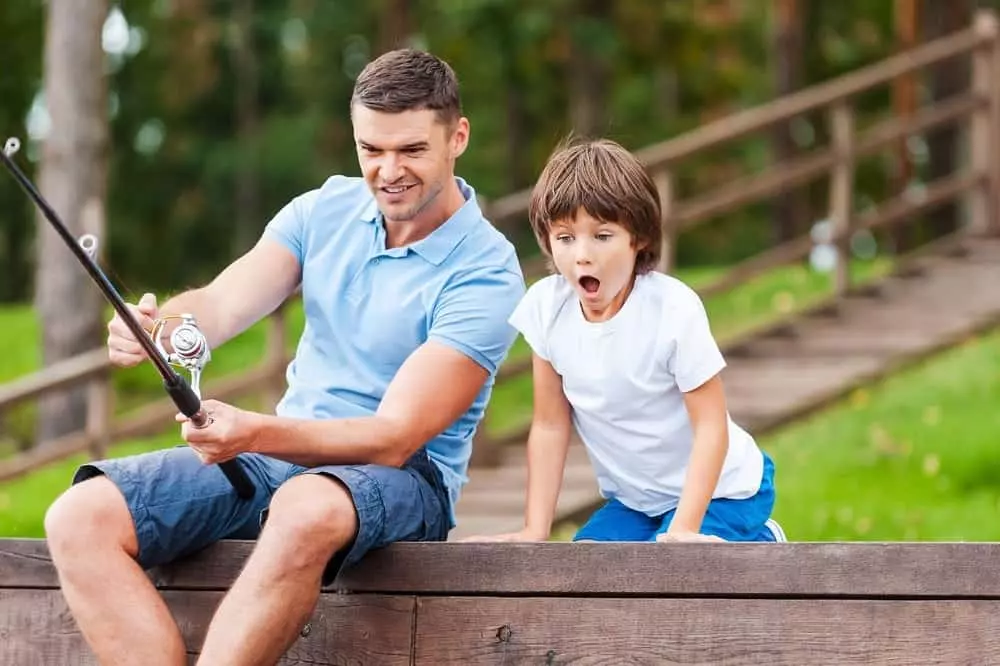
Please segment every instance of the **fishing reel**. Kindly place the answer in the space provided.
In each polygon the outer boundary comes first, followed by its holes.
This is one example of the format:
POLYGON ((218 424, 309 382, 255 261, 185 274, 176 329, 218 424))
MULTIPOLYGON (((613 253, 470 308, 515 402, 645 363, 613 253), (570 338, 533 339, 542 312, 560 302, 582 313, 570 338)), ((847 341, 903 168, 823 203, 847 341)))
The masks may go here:
POLYGON ((211 358, 210 348, 206 338, 197 325, 195 317, 189 313, 158 318, 154 324, 151 336, 158 350, 170 364, 187 370, 191 376, 191 387, 199 398, 201 397, 200 388, 201 371, 211 358), (167 352, 162 343, 163 330, 170 319, 180 319, 181 323, 174 328, 169 335, 170 346, 174 352, 167 352))

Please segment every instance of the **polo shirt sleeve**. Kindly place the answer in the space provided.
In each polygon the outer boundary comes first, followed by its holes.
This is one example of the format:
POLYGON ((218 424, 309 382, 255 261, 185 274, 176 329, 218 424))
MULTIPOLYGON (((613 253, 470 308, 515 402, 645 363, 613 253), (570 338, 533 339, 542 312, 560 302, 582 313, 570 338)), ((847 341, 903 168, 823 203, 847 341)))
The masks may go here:
POLYGON ((471 358, 492 374, 496 372, 516 338, 516 331, 506 321, 524 292, 523 279, 520 274, 502 266, 478 268, 463 274, 445 288, 434 309, 428 339, 440 342, 458 350, 471 358))
POLYGON ((265 228, 264 236, 280 242, 296 256, 301 266, 304 262, 306 251, 306 239, 305 234, 306 222, 311 214, 320 190, 316 189, 307 192, 296 197, 286 204, 268 223, 265 228))
POLYGON ((725 368, 726 364, 722 354, 711 331, 709 320, 702 301, 697 292, 685 286, 680 291, 677 306, 673 311, 676 322, 676 335, 670 361, 671 370, 679 389, 683 392, 688 392, 698 388, 725 368))

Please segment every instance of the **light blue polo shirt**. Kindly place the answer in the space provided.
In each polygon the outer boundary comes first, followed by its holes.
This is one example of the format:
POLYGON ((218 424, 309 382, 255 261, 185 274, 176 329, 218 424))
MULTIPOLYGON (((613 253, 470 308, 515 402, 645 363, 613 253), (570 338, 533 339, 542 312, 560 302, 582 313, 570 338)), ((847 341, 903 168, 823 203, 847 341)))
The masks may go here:
POLYGON ((279 415, 300 418, 341 418, 373 415, 402 362, 425 341, 434 340, 460 350, 491 373, 470 409, 427 445, 428 454, 441 470, 454 506, 466 479, 472 441, 493 387, 495 374, 518 333, 507 321, 526 289, 514 246, 484 218, 473 189, 460 178, 455 178, 467 202, 432 234, 409 246, 386 249, 386 235, 376 201, 362 178, 333 176, 317 189, 296 197, 269 222, 264 235, 285 244, 303 265, 302 291, 306 323, 294 358, 287 370, 288 389, 276 409, 279 415))

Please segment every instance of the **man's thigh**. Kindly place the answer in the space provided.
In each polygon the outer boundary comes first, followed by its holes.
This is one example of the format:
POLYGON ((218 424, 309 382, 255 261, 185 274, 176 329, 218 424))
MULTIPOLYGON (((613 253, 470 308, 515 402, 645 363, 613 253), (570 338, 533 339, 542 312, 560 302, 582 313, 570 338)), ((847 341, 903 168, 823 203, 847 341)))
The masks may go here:
POLYGON ((332 558, 324 573, 323 585, 330 584, 342 569, 357 563, 368 551, 402 541, 445 541, 451 525, 448 496, 439 473, 422 449, 400 468, 376 465, 325 466, 301 469, 300 473, 322 474, 336 480, 346 488, 351 496, 358 519, 358 530, 351 544, 332 558))
POLYGON ((204 464, 188 446, 180 446, 142 454, 87 463, 78 469, 72 482, 76 484, 99 475, 108 477, 123 494, 134 523, 139 546, 138 561, 145 568, 163 564, 198 551, 223 538, 253 539, 259 534, 260 516, 271 495, 291 466, 280 461, 251 454, 239 455, 239 460, 256 488, 255 496, 248 500, 240 499, 218 466, 204 464))

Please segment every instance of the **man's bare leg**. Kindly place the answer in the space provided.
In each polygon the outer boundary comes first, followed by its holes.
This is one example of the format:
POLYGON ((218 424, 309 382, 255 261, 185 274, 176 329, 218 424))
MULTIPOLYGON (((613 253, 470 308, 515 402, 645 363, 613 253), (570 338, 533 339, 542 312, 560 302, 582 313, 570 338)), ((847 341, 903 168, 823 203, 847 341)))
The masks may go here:
POLYGON ((337 482, 323 476, 307 474, 290 479, 276 493, 270 505, 267 521, 256 546, 243 571, 217 610, 208 630, 199 663, 212 666, 274 665, 293 643, 314 609, 320 590, 322 574, 331 556, 351 541, 357 529, 357 515, 349 492, 337 482))
POLYGON ((175 666, 187 664, 186 652, 178 627, 159 593, 135 560, 139 548, 134 526, 124 498, 116 486, 106 477, 98 476, 71 487, 49 509, 45 518, 47 542, 66 601, 85 639, 102 665, 133 664, 175 666))

